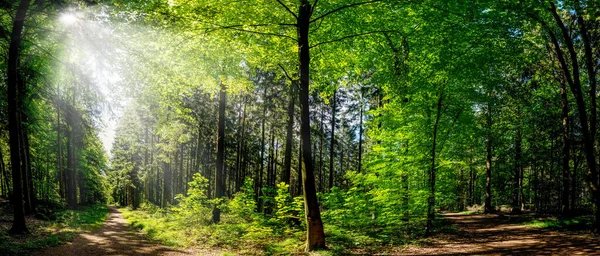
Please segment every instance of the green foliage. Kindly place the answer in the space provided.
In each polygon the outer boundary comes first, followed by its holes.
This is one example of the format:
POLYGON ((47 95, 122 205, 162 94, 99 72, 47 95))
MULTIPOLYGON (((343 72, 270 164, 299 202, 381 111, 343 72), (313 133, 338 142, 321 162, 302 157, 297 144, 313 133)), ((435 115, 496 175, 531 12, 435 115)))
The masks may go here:
POLYGON ((96 204, 84 207, 79 210, 64 210, 56 212, 56 219, 47 221, 35 220, 28 222, 29 229, 32 233, 31 235, 15 236, 9 236, 4 230, 0 231, 0 254, 4 255, 23 254, 29 254, 34 250, 62 245, 70 241, 79 233, 96 230, 103 226, 104 222, 109 214, 108 209, 105 205, 96 204))

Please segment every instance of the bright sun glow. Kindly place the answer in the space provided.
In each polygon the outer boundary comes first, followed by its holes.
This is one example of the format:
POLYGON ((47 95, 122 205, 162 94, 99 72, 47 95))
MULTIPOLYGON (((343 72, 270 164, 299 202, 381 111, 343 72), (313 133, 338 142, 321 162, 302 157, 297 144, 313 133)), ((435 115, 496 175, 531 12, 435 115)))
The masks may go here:
POLYGON ((77 21, 77 17, 75 14, 71 13, 63 13, 62 15, 61 13, 60 20, 61 22, 66 25, 70 25, 76 22, 77 21))

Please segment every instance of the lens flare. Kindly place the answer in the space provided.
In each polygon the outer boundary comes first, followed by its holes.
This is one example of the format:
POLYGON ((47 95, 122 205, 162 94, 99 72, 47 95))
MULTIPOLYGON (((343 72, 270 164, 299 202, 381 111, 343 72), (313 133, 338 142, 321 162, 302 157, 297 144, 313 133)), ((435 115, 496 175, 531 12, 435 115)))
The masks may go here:
POLYGON ((62 13, 60 17, 60 22, 66 25, 71 25, 75 23, 78 19, 76 15, 72 13, 62 13))

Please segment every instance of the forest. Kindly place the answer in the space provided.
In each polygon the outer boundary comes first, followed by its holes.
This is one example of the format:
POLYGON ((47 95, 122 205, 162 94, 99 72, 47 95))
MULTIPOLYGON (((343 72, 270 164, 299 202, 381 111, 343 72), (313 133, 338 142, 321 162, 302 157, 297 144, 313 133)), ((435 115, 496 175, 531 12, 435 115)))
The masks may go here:
POLYGON ((84 243, 101 255, 284 255, 308 253, 316 255, 380 254, 393 255, 518 255, 588 253, 600 251, 600 145, 597 101, 600 63, 600 2, 592 0, 216 0, 9 0, 0 2, 0 207, 0 255, 86 255, 68 248, 84 243), (80 232, 110 241, 96 246, 80 232), (508 243, 486 247, 480 244, 504 241, 508 243), (137 246, 120 240, 138 240, 137 246), (131 230, 145 234, 140 239, 131 230))

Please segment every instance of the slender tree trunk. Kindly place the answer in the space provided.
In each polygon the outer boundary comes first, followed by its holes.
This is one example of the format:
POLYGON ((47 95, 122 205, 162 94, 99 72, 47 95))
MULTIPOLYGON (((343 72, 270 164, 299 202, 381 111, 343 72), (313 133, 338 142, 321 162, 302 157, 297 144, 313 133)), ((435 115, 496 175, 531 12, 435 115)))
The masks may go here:
POLYGON ((325 248, 325 237, 316 192, 311 147, 310 120, 309 91, 310 71, 309 34, 310 22, 312 11, 312 6, 308 0, 301 0, 297 18, 297 24, 299 55, 300 95, 300 101, 302 109, 301 114, 301 126, 303 163, 302 174, 304 197, 307 228, 307 245, 306 250, 310 251, 325 248))
POLYGON ((361 174, 362 168, 362 164, 363 144, 363 113, 364 109, 363 102, 363 97, 362 88, 361 91, 360 107, 359 122, 359 139, 358 144, 359 142, 358 149, 358 162, 357 167, 358 165, 357 172, 361 174))
MULTIPOLYGON (((26 215, 34 213, 34 208, 35 194, 33 184, 33 180, 31 164, 31 156, 29 148, 29 144, 27 128, 24 124, 28 122, 26 115, 23 111, 21 114, 20 129, 21 133, 20 138, 21 153, 23 165, 22 164, 23 186, 24 210, 26 215)), ((23 91, 19 94, 25 95, 24 86, 25 88, 25 82, 21 79, 20 83, 23 83, 20 87, 23 91)))
POLYGON ((323 160, 324 144, 325 140, 324 139, 325 135, 324 128, 324 117, 325 119, 324 112, 324 107, 322 107, 321 110, 320 132, 319 153, 319 191, 323 192, 325 187, 324 182, 324 171, 323 169, 324 165, 323 160))
POLYGON ((286 142, 284 160, 284 166, 282 174, 282 177, 281 181, 290 184, 291 162, 292 158, 293 138, 294 113, 295 111, 295 91, 294 89, 297 85, 293 80, 289 90, 288 108, 287 110, 288 114, 288 118, 286 130, 286 142))
POLYGON ((570 185, 570 171, 569 169, 570 153, 569 123, 568 118, 569 112, 568 105, 568 101, 566 89, 566 84, 563 82, 561 82, 560 95, 561 93, 561 101, 563 132, 563 146, 562 163, 563 187, 561 196, 562 202, 561 201, 562 206, 561 211, 564 216, 570 214, 569 200, 570 192, 569 193, 570 185))
POLYGON ((485 198, 484 213, 490 213, 494 212, 491 203, 492 199, 491 188, 492 164, 492 117, 491 102, 488 101, 487 108, 487 130, 486 153, 486 179, 485 198))
POLYGON ((303 191, 303 187, 302 170, 302 162, 303 164, 302 155, 302 140, 300 136, 298 146, 298 157, 297 182, 297 189, 296 196, 302 195, 303 191))
POLYGON ((431 166, 429 176, 429 180, 430 192, 428 202, 427 220, 425 234, 426 236, 430 235, 433 227, 433 222, 435 218, 435 194, 436 172, 436 154, 437 138, 437 134, 439 122, 441 116, 442 104, 444 97, 444 91, 442 90, 438 99, 436 117, 433 128, 433 137, 431 153, 431 166))
POLYGON ((260 159, 259 164, 260 162, 260 167, 258 171, 258 175, 256 175, 257 181, 255 192, 255 200, 258 204, 258 211, 262 213, 263 207, 263 203, 261 199, 262 191, 263 174, 264 170, 265 140, 265 126, 267 107, 266 100, 267 102, 267 87, 264 88, 263 103, 263 114, 261 122, 261 140, 260 159))
POLYGON ((19 89, 18 87, 20 47, 25 17, 30 4, 30 0, 23 0, 21 1, 14 17, 8 53, 7 74, 7 95, 8 113, 9 145, 11 154, 11 164, 13 184, 13 202, 14 206, 13 217, 13 224, 8 233, 17 234, 29 233, 25 223, 23 203, 22 172, 22 159, 20 153, 20 146, 19 141, 20 129, 18 121, 21 109, 22 100, 18 94, 19 89))
MULTIPOLYGON (((215 188, 215 199, 221 199, 224 195, 224 181, 225 177, 224 160, 224 154, 225 146, 224 142, 225 132, 225 116, 226 98, 225 85, 221 83, 220 95, 219 104, 219 117, 218 121, 217 142, 217 161, 216 165, 215 188)), ((220 220, 220 210, 217 204, 213 207, 212 222, 217 224, 220 220)))
POLYGON ((333 186, 334 182, 334 169, 335 147, 335 134, 336 112, 336 96, 337 90, 334 90, 333 94, 332 103, 331 127, 331 137, 330 148, 330 152, 329 179, 329 186, 328 188, 330 191, 333 186))
POLYGON ((522 179, 522 147, 522 131, 520 126, 521 125, 517 126, 515 146, 515 161, 513 187, 513 192, 512 213, 521 213, 521 201, 520 203, 521 196, 520 191, 521 193, 522 185, 521 183, 522 179))
POLYGON ((2 151, 2 149, 0 149, 0 173, 2 177, 1 176, 0 183, 0 187, 1 193, 0 195, 3 197, 7 197, 8 193, 8 179, 2 151))

